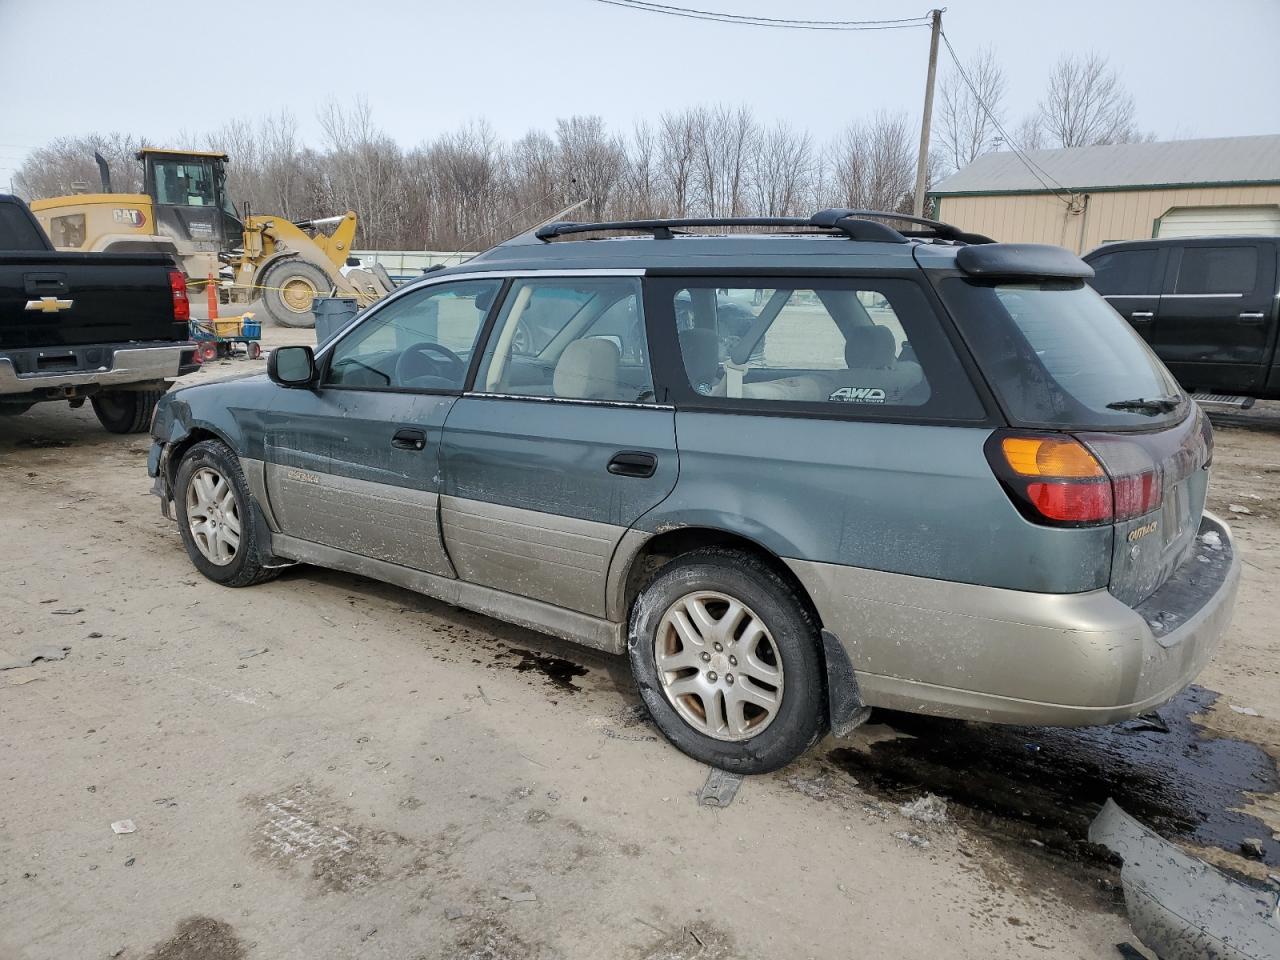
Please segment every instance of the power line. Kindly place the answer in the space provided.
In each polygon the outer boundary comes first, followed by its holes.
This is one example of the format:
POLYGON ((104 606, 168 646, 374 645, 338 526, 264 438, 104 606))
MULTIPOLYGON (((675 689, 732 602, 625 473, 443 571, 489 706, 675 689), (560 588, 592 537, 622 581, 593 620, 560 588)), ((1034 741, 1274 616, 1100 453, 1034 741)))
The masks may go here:
POLYGON ((941 36, 957 71, 973 95, 976 101, 1018 158, 1038 182, 1047 190, 1053 193, 1057 199, 1069 205, 1072 201, 1071 191, 1027 156, 1003 127, 991 109, 983 99, 961 63, 945 32, 941 31, 941 36), (1058 189, 1046 182, 1045 177, 1054 183, 1058 189), (1066 191, 1065 200, 1061 191, 1066 191))
POLYGON ((762 17, 674 6, 639 0, 592 0, 595 2, 637 11, 706 21, 782 29, 794 29, 849 32, 856 31, 906 29, 929 25, 929 16, 883 20, 848 21, 834 20, 811 20, 762 17))

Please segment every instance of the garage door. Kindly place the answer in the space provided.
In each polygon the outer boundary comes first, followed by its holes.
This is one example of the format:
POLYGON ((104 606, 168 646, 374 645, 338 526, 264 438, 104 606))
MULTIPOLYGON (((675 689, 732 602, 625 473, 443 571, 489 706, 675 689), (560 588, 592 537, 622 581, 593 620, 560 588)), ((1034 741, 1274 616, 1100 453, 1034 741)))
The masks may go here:
POLYGON ((1163 238, 1174 237, 1237 235, 1280 235, 1280 205, 1254 206, 1185 207, 1172 209, 1158 221, 1156 236, 1163 238))

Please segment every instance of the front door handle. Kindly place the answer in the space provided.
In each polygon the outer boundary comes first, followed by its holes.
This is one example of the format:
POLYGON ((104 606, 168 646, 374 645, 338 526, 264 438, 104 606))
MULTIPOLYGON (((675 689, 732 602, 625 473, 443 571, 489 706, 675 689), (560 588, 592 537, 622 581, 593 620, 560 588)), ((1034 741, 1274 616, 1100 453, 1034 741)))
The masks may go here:
POLYGON ((1248 325, 1254 326, 1261 325, 1265 318, 1265 314, 1261 312, 1243 312, 1238 315, 1238 319, 1248 325))
POLYGON ((1129 315, 1131 320, 1140 321, 1148 321, 1152 320, 1154 316, 1153 312, 1135 311, 1129 315))
POLYGON ((614 455, 607 465, 608 472, 615 475, 640 478, 649 478, 655 475, 657 464, 657 457, 650 453, 639 451, 620 451, 614 455))
POLYGON ((408 428, 402 428, 397 430, 392 439, 392 446, 401 449, 416 451, 422 451, 426 445, 426 436, 424 430, 408 428))

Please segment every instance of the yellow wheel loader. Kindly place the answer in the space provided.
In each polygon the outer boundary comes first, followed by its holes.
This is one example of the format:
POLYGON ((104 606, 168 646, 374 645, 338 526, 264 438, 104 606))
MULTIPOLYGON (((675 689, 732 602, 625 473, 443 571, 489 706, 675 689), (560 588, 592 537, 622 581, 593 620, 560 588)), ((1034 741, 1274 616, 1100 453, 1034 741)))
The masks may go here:
POLYGON ((350 296, 363 308, 395 288, 382 268, 342 270, 359 264, 349 257, 357 226, 356 213, 306 221, 291 221, 283 217, 239 212, 225 190, 226 153, 145 149, 137 155, 144 165, 144 194, 113 193, 106 160, 97 155, 103 191, 39 200, 29 205, 59 250, 105 252, 165 252, 177 257, 193 289, 202 291, 210 274, 215 278, 220 303, 241 309, 260 299, 267 315, 278 324, 297 327, 314 327, 313 302, 317 296, 350 296))

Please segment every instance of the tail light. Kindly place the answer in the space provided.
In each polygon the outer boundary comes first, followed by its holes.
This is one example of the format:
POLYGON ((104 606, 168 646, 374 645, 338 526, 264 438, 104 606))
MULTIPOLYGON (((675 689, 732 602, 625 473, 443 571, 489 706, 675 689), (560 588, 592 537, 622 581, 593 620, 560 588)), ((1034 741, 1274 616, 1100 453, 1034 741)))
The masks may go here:
POLYGON ((1139 446, 1103 436, 1090 437, 1090 445, 1074 437, 1061 435, 995 434, 987 443, 987 456, 992 468, 1022 513, 1035 522, 1066 526, 1101 525, 1143 516, 1159 506, 1163 498, 1162 477, 1149 457, 1139 446))
POLYGON ((184 276, 179 270, 170 270, 168 274, 173 304, 173 322, 187 324, 190 320, 191 314, 186 281, 184 276))

